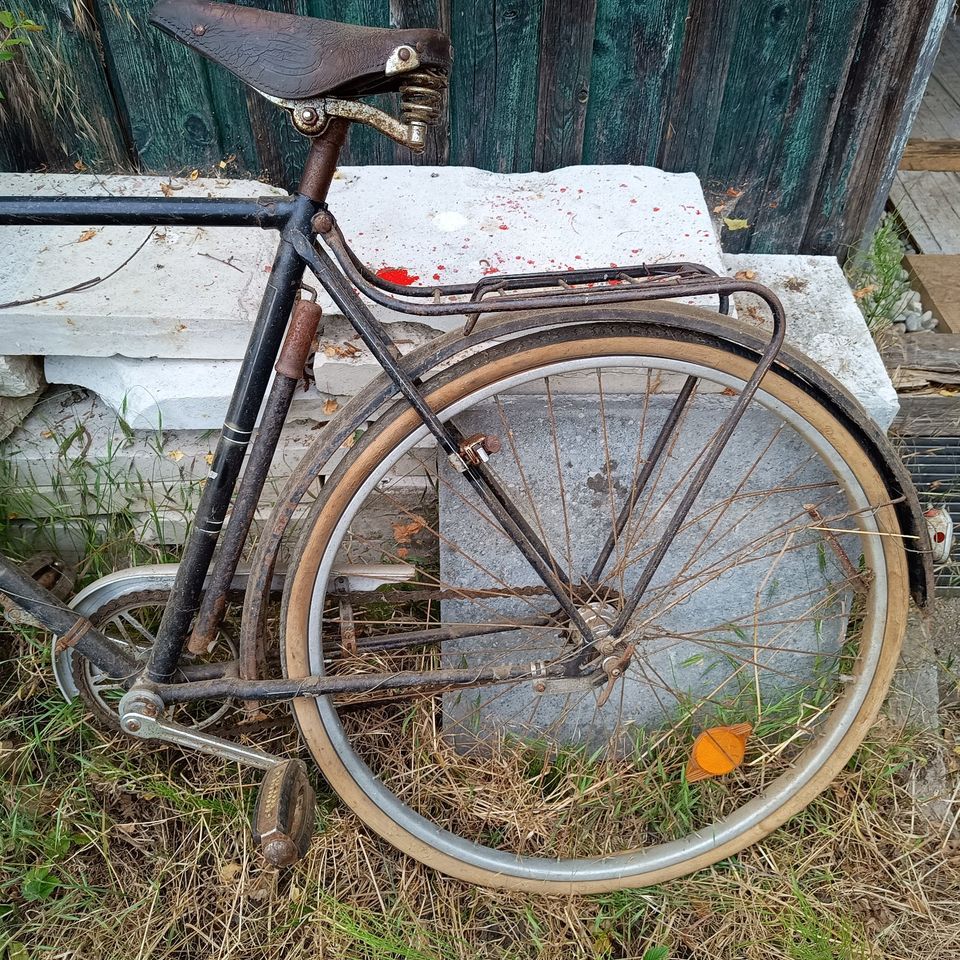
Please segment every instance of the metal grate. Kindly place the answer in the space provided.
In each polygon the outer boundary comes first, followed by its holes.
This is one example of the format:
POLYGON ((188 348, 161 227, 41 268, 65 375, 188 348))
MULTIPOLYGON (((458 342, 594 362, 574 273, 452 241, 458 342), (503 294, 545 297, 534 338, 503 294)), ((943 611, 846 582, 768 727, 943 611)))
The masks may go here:
MULTIPOLYGON (((894 438, 895 444, 916 485, 920 500, 924 507, 938 507, 946 509, 952 517, 956 529, 960 532, 960 437, 901 437, 894 438)), ((937 569, 937 590, 955 594, 960 593, 960 566, 952 562, 937 569)))

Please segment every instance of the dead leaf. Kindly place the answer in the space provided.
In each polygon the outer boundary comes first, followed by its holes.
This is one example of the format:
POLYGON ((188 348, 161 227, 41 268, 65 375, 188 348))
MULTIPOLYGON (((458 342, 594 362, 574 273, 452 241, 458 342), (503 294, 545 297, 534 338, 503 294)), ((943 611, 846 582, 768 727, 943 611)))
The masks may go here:
POLYGON ((756 271, 751 269, 739 270, 735 275, 735 279, 742 280, 754 280, 757 275, 756 271))
POLYGON ((174 450, 167 454, 168 458, 175 462, 181 462, 184 458, 184 451, 177 449, 179 450, 174 450))
POLYGON ((712 213, 719 214, 724 212, 726 208, 724 204, 719 204, 713 208, 712 213))
POLYGON ((97 235, 97 230, 92 228, 83 232, 80 236, 76 242, 79 243, 87 242, 97 235))
POLYGON ((243 874, 243 868, 241 864, 237 862, 229 862, 222 865, 219 870, 219 877, 222 883, 228 884, 233 883, 243 874))
POLYGON ((736 231, 748 228, 750 226, 749 221, 745 219, 741 219, 724 217, 723 222, 729 231, 736 231))
POLYGON ((324 353, 327 357, 334 358, 352 358, 360 354, 359 349, 350 344, 329 344, 324 346, 324 353))
POLYGON ((396 553, 397 557, 401 559, 405 559, 409 554, 409 548, 401 546, 397 548, 396 553))
POLYGON ((189 180, 194 181, 198 179, 200 175, 199 169, 194 169, 189 175, 189 180))
POLYGON ((168 182, 169 183, 161 183, 160 186, 161 191, 165 196, 169 197, 173 195, 173 193, 183 189, 182 185, 178 186, 168 182))
POLYGON ((738 198, 743 195, 743 191, 732 186, 727 188, 726 195, 733 198, 738 198))
POLYGON ((204 459, 208 466, 213 464, 214 456, 212 452, 205 454, 204 459))
POLYGON ((865 297, 877 289, 877 284, 869 284, 858 289, 853 292, 854 297, 859 300, 865 297))
POLYGON ((82 159, 78 159, 74 164, 74 168, 79 172, 86 172, 88 168, 82 159))
POLYGON ((131 837, 136 831, 139 826, 135 823, 115 823, 114 826, 118 830, 131 837))
POLYGON ((415 516, 412 520, 406 523, 400 522, 392 524, 395 541, 399 544, 405 544, 411 542, 412 538, 425 527, 427 526, 427 522, 422 516, 415 516))
POLYGON ((330 398, 325 401, 323 407, 323 413, 327 415, 335 413, 339 408, 339 403, 336 399, 330 398))

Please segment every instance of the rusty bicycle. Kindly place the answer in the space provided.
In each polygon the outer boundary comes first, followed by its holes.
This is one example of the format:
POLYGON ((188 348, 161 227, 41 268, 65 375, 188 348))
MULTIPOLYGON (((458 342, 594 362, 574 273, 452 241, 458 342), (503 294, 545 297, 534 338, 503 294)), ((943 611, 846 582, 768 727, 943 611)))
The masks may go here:
POLYGON ((377 276, 350 248, 325 200, 349 126, 363 123, 413 150, 422 149, 428 125, 437 121, 451 63, 450 41, 436 30, 376 30, 204 0, 158 0, 153 24, 230 71, 288 114, 311 145, 298 191, 288 198, 241 199, 2 197, 0 223, 243 226, 278 232, 277 255, 180 564, 122 570, 89 585, 66 606, 10 561, 0 560, 0 593, 9 612, 54 634, 54 671, 62 689, 137 742, 163 741, 265 770, 252 830, 264 856, 279 867, 306 855, 313 826, 314 791, 304 762, 216 732, 225 710, 288 701, 305 745, 328 784, 364 823, 411 856, 455 877, 480 884, 548 892, 595 892, 661 882, 732 855, 800 811, 846 764, 881 707, 897 658, 911 594, 921 607, 931 601, 934 546, 911 480, 885 438, 838 382, 784 344, 785 316, 774 293, 754 281, 721 276, 692 262, 483 277, 470 284, 402 286, 377 276), (249 565, 240 562, 285 417, 323 317, 304 276, 311 270, 384 371, 325 425, 264 523, 249 565), (402 357, 367 302, 416 316, 463 315, 464 327, 402 357), (772 315, 769 332, 729 317, 730 296, 739 290, 759 295, 772 315), (366 104, 364 96, 398 93, 399 118, 366 104), (222 630, 229 601, 240 596, 243 611, 236 637, 222 630), (267 624, 279 595, 279 666, 267 624), (677 303, 693 294, 713 297, 714 311, 677 303))

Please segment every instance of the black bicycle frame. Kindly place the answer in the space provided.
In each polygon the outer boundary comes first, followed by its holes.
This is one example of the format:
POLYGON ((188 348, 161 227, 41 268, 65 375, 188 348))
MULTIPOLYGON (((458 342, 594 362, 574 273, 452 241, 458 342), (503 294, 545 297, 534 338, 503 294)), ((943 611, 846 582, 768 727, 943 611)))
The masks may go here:
MULTIPOLYGON (((563 664, 538 665, 539 676, 570 675, 583 666, 594 641, 561 569, 485 464, 465 455, 464 439, 429 407, 416 383, 406 372, 388 335, 357 293, 400 311, 420 315, 466 315, 468 331, 480 313, 709 295, 718 296, 720 311, 726 312, 730 293, 746 289, 767 301, 775 320, 771 340, 710 448, 612 632, 619 635, 733 431, 783 343, 784 315, 776 296, 759 284, 718 276, 704 266, 684 263, 487 278, 476 284, 410 288, 383 282, 364 266, 346 244, 325 204, 347 123, 338 120, 314 140, 298 193, 290 198, 235 199, 123 198, 0 198, 0 225, 54 225, 73 224, 261 227, 280 233, 276 255, 168 604, 147 662, 139 674, 127 655, 84 621, 82 627, 66 619, 64 608, 51 615, 49 599, 27 577, 0 557, 0 589, 42 624, 77 645, 78 652, 117 676, 152 686, 168 701, 223 697, 275 699, 357 690, 357 683, 381 690, 495 682, 529 676, 530 664, 492 671, 432 671, 372 679, 322 677, 294 680, 198 680, 172 683, 192 624, 200 642, 216 633, 239 557, 287 413, 297 372, 288 365, 263 405, 274 362, 295 335, 287 326, 308 266, 438 442, 440 450, 469 483, 530 564, 559 608, 557 616, 581 634, 580 653, 563 664), (216 559, 214 554, 234 492, 236 504, 216 559), (239 489, 236 482, 252 441, 253 445, 239 489), (467 301, 444 302, 456 296, 469 296, 467 301), (259 415, 262 429, 253 440, 259 415), (318 245, 319 237, 334 256, 318 245)), ((683 390, 652 451, 663 451, 693 388, 692 378, 683 390)), ((601 569, 620 530, 614 529, 598 565, 601 569)), ((642 476, 630 491, 631 501, 641 495, 642 476)), ((630 514, 626 505, 616 527, 630 514)))

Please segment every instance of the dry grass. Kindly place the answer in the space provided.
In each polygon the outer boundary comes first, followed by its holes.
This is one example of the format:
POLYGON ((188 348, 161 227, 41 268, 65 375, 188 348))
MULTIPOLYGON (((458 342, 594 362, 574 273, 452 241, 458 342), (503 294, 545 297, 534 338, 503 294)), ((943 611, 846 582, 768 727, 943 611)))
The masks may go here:
MULTIPOLYGON (((0 830, 0 955, 69 958, 431 958, 747 958, 803 960, 888 957, 946 960, 960 956, 960 850, 942 840, 957 807, 943 808, 944 825, 930 825, 920 814, 909 789, 911 776, 933 745, 881 723, 857 759, 825 795, 787 827, 730 862, 662 887, 597 897, 559 898, 491 892, 451 881, 402 856, 360 826, 352 815, 322 789, 318 834, 307 862, 283 873, 263 869, 250 845, 246 816, 256 794, 258 775, 227 764, 160 748, 137 753, 91 729, 76 707, 62 704, 49 676, 41 642, 9 633, 5 636, 0 734, 4 741, 4 816, 0 830)), ((277 746, 296 749, 292 734, 282 733, 277 746)))

